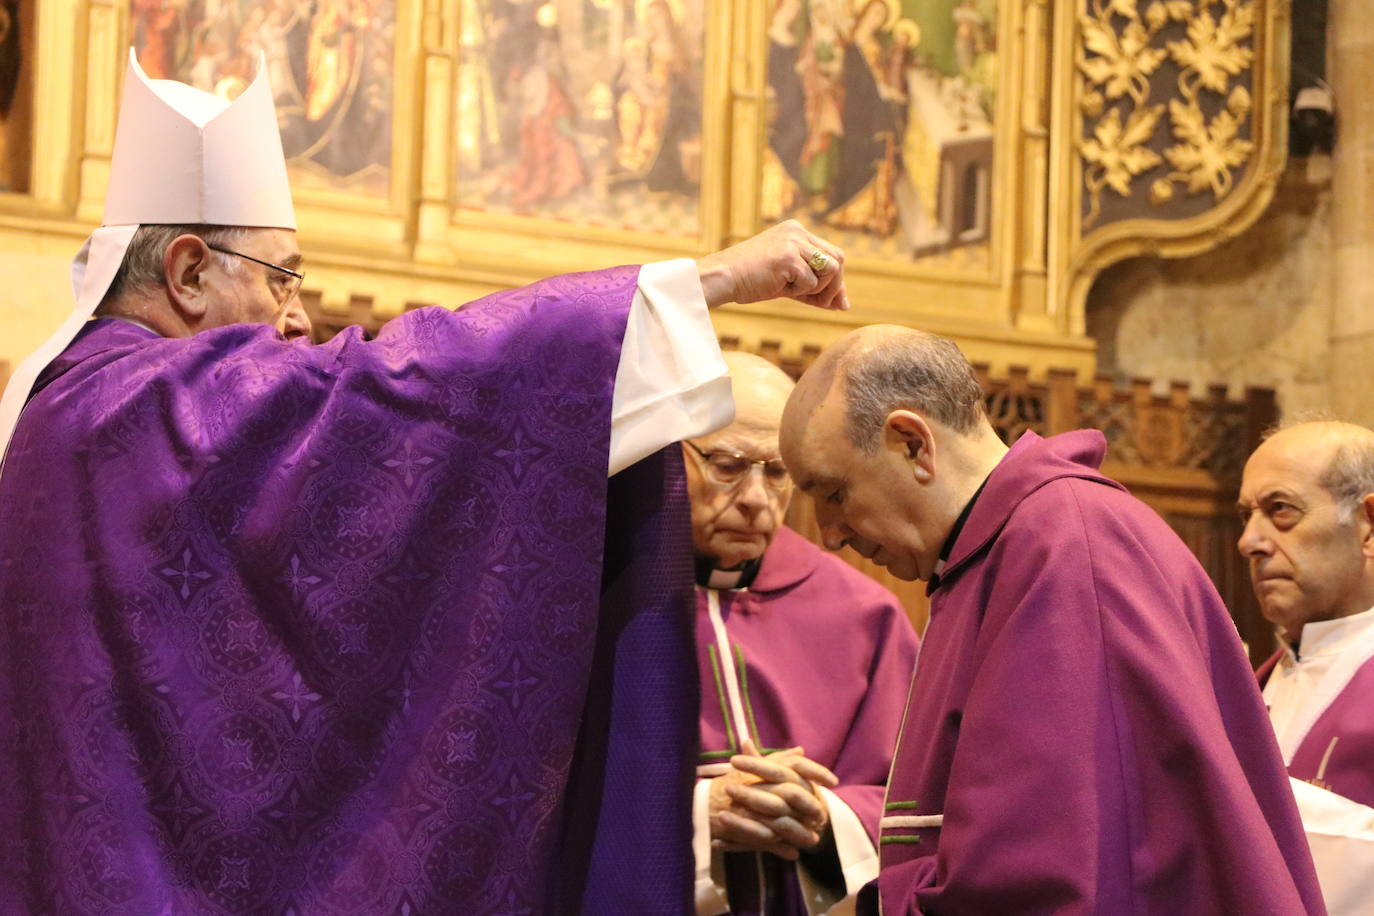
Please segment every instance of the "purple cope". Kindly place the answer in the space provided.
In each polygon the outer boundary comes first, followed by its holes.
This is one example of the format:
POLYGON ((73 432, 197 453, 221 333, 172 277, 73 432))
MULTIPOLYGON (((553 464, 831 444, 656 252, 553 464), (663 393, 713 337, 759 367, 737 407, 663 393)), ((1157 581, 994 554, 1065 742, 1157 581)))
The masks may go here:
POLYGON ((1098 471, 1107 443, 1095 430, 1044 438, 1026 432, 994 470, 955 543, 933 600, 885 804, 879 887, 884 914, 1159 914, 1277 916, 1325 913, 1312 862, 1271 727, 1234 626, 1203 569, 1158 516, 1098 471))
POLYGON ((285 341, 268 326, 234 325, 171 340, 117 319, 96 319, 47 369, 20 422, 0 485, 0 913, 684 913, 691 906, 690 789, 697 695, 690 629, 690 538, 681 464, 661 453, 606 481, 612 390, 637 267, 553 279, 450 310, 420 309, 389 322, 371 342, 353 327, 322 346, 285 341))

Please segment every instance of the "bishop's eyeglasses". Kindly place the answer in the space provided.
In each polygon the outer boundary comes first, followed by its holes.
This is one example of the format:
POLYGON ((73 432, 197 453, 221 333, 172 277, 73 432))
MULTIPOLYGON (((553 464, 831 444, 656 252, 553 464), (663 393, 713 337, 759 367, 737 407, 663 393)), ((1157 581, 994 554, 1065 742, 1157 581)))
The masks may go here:
POLYGON ((270 268, 277 273, 268 275, 268 284, 278 305, 285 306, 298 291, 304 279, 304 273, 231 249, 207 242, 207 247, 214 251, 242 258, 270 268))
POLYGON ((707 478, 724 488, 731 488, 741 483, 747 476, 754 465, 760 465, 766 484, 774 490, 783 492, 790 483, 790 476, 781 459, 752 459, 737 453, 725 451, 706 452, 690 440, 685 440, 687 445, 702 458, 707 478))

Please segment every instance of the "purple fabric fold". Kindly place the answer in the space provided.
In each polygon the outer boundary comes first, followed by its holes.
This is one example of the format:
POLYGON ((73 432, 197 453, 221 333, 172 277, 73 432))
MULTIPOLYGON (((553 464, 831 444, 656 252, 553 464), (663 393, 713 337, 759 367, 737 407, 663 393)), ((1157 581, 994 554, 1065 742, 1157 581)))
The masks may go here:
POLYGON ((666 916, 692 912, 691 821, 690 799, 696 743, 695 710, 699 690, 694 659, 681 648, 692 643, 690 514, 680 448, 675 444, 618 474, 611 481, 608 513, 620 523, 607 534, 602 622, 597 641, 595 670, 610 675, 594 681, 588 693, 571 789, 559 890, 550 913, 622 914, 666 916))
POLYGON ((885 916, 925 914, 1249 914, 1273 916, 1325 913, 1311 859, 1278 749, 1233 623, 1201 566, 1158 516, 1098 471, 1106 443, 1097 431, 1077 431, 1046 439, 1026 432, 997 466, 974 505, 936 590, 886 797, 878 887, 885 916))
MULTIPOLYGON (((549 893, 566 858, 565 800, 581 790, 574 763, 591 686, 624 682, 621 703, 662 709, 661 684, 641 680, 636 646, 619 634, 609 651, 600 623, 625 611, 601 606, 610 398, 637 269, 623 268, 556 279, 487 298, 456 312, 425 308, 391 321, 371 342, 351 328, 323 346, 286 342, 266 327, 232 326, 173 341, 116 320, 96 320, 47 370, 20 423, 0 483, 0 801, 0 911, 7 913, 475 913, 568 912, 549 893)), ((679 522, 657 493, 648 493, 640 529, 653 537, 679 522)), ((654 757, 690 760, 691 746, 669 729, 644 739, 654 757)), ((618 747, 629 707, 606 723, 608 747, 618 747)), ((691 669, 690 639, 660 649, 691 669)), ((687 899, 690 889, 665 879, 660 891, 687 899)))

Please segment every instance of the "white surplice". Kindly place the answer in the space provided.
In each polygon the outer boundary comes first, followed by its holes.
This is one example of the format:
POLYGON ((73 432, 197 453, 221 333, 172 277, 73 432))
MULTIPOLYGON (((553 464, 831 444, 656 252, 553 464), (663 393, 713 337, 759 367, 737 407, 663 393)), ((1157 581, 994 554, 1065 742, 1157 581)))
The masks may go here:
MULTIPOLYGON (((1364 663, 1374 656, 1374 608, 1362 613, 1332 620, 1305 624, 1298 654, 1281 638, 1284 654, 1265 684, 1264 696, 1285 763, 1289 764, 1313 726, 1364 663)), ((1292 778, 1292 784, 1330 916, 1374 916, 1374 809, 1306 782, 1292 778)))

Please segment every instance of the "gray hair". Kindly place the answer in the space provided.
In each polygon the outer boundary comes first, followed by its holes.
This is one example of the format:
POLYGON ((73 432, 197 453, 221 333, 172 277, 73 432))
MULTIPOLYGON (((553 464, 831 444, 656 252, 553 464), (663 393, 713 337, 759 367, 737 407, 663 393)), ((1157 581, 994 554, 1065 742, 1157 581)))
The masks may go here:
POLYGON ((1367 441, 1343 442, 1336 447, 1327 466, 1319 477, 1319 482, 1332 496, 1337 505, 1341 521, 1346 524, 1354 517, 1364 497, 1374 492, 1374 443, 1367 441))
POLYGON ((1374 440, 1369 439, 1367 428, 1338 418, 1332 411, 1325 409, 1309 409, 1296 412, 1262 431, 1260 441, 1266 441, 1278 433, 1309 424, 1324 424, 1350 427, 1352 432, 1364 429, 1364 433, 1351 436, 1336 446, 1327 464, 1318 477, 1318 484, 1330 494, 1336 504, 1340 521, 1347 524, 1351 521, 1365 496, 1374 493, 1374 440))
MULTIPOLYGON (((146 224, 140 226, 133 236, 120 267, 102 301, 102 309, 112 305, 123 296, 148 292, 161 288, 165 285, 164 258, 167 247, 180 235, 194 235, 208 243, 230 248, 237 247, 252 230, 248 227, 195 224, 146 224)), ((227 272, 232 274, 241 269, 240 259, 215 252, 227 272)))
POLYGON ((851 443, 865 454, 877 452, 881 425, 893 410, 903 409, 912 410, 937 421, 961 434, 971 433, 984 418, 984 392, 970 364, 953 341, 933 334, 914 330, 880 342, 846 360, 843 369, 847 432, 851 443))

